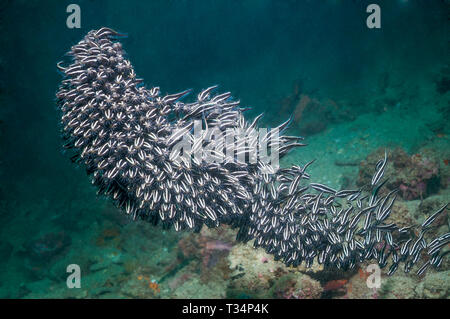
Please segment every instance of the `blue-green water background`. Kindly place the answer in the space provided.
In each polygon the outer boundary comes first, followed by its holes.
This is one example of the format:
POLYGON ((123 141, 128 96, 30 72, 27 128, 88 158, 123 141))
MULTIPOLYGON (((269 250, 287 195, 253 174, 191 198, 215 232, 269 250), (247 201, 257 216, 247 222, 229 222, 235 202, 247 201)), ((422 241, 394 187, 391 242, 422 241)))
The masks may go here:
MULTIPOLYGON (((343 113, 330 120, 326 129, 307 138, 309 146, 291 155, 287 163, 304 162, 320 156, 321 163, 313 173, 314 180, 328 182, 339 187, 347 173, 350 179, 356 176, 353 168, 334 166, 336 157, 358 161, 378 146, 398 145, 413 153, 425 144, 435 141, 444 149, 449 149, 448 130, 449 112, 448 91, 438 92, 438 83, 449 74, 449 3, 445 1, 374 1, 382 7, 382 28, 378 30, 366 28, 366 6, 373 1, 281 1, 259 0, 227 1, 75 1, 81 8, 81 29, 67 29, 66 24, 66 6, 73 1, 5 1, 1 2, 0 119, 0 238, 0 297, 67 297, 72 295, 50 292, 65 284, 64 264, 72 262, 90 267, 104 250, 95 246, 95 233, 101 231, 105 221, 120 213, 111 208, 105 199, 97 198, 82 168, 72 164, 61 148, 59 114, 54 103, 55 94, 60 78, 55 67, 70 47, 77 42, 91 29, 107 26, 130 35, 122 43, 138 74, 147 84, 160 86, 163 93, 172 93, 191 88, 195 91, 216 84, 253 109, 246 113, 249 119, 264 111, 263 125, 274 126, 294 113, 295 103, 282 110, 283 100, 293 95, 297 84, 302 93, 317 99, 337 101, 343 113), (29 256, 30 242, 44 234, 62 232, 71 239, 71 244, 48 264, 31 260, 29 256), (357 134, 368 135, 366 144, 356 148, 351 139, 357 134)), ((157 228, 145 228, 148 236, 135 239, 135 253, 118 252, 135 267, 144 267, 159 258, 168 263, 175 257, 169 254, 183 235, 164 232, 164 238, 157 228)), ((82 297, 97 297, 98 279, 93 279, 92 288, 86 283, 82 297)), ((119 276, 123 285, 132 270, 122 273, 118 270, 113 276, 119 276)), ((127 297, 112 288, 105 296, 127 297)), ((165 274, 148 272, 157 279, 165 274)), ((290 130, 298 134, 299 128, 294 125, 290 130)))

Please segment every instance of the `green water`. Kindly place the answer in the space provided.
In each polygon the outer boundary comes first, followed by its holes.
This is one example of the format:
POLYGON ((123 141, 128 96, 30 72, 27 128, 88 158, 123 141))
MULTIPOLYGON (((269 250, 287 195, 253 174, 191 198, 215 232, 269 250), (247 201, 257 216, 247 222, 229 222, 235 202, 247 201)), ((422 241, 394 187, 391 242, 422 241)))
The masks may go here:
MULTIPOLYGON (((288 130, 289 134, 303 135, 308 146, 293 151, 281 162, 284 166, 316 160, 309 170, 313 180, 336 188, 356 186, 361 161, 378 148, 401 148, 410 155, 431 153, 439 168, 440 186, 420 199, 402 200, 413 220, 419 221, 425 218, 414 207, 427 203, 450 202, 448 161, 450 157, 449 28, 449 1, 377 1, 381 8, 381 29, 368 29, 366 7, 372 1, 281 1, 259 0, 229 1, 77 1, 81 9, 81 29, 69 29, 66 25, 66 6, 73 1, 16 1, 4 1, 0 6, 0 179, 0 298, 180 298, 287 297, 273 292, 287 280, 278 273, 292 273, 317 283, 319 290, 332 280, 356 281, 357 273, 331 275, 320 270, 313 273, 284 268, 259 251, 247 251, 248 247, 233 242, 233 229, 203 230, 200 234, 178 233, 139 221, 131 222, 105 198, 98 197, 83 169, 72 164, 60 145, 60 114, 55 105, 55 93, 61 78, 55 67, 67 51, 91 29, 107 26, 128 34, 122 44, 138 74, 147 84, 160 86, 163 93, 173 93, 189 88, 195 92, 218 83, 221 91, 230 91, 243 105, 253 107, 245 113, 249 120, 263 112, 262 126, 273 127, 292 115, 299 114, 288 130), (78 264, 83 272, 81 289, 69 289, 66 285, 68 264, 78 264), (231 250, 204 251, 207 243, 218 241, 234 246, 231 250), (234 278, 236 265, 245 268, 246 275, 239 284, 234 278), (302 99, 309 101, 303 113, 299 111, 302 99)), ((426 279, 400 274, 385 280, 378 296, 389 298, 448 298, 450 287, 448 261, 440 272, 430 273, 426 279), (398 294, 399 287, 407 287, 403 296, 398 294)), ((342 298, 374 298, 373 292, 348 289, 319 292, 311 297, 342 298)))

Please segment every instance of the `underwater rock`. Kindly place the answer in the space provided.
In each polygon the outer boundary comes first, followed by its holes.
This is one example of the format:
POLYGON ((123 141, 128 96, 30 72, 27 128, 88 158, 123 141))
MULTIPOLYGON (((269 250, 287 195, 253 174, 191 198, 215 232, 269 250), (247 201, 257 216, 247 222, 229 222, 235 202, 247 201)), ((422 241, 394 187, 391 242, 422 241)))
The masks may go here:
MULTIPOLYGON (((434 195, 427 198, 422 201, 414 213, 415 216, 419 222, 423 222, 429 214, 435 211, 441 207, 447 202, 448 198, 445 198, 445 196, 434 195)), ((449 219, 448 214, 444 214, 438 217, 433 224, 437 229, 441 226, 448 225, 449 219)))
MULTIPOLYGON (((430 147, 424 147, 419 150, 419 153, 423 154, 426 157, 435 159, 439 164, 439 171, 440 189, 446 189, 450 184, 450 148, 438 142, 437 145, 430 147)), ((438 133, 436 135, 437 138, 443 140, 450 138, 444 134, 438 133)))
MULTIPOLYGON (((210 229, 203 227, 200 233, 191 233, 179 240, 177 247, 178 251, 178 255, 177 262, 172 264, 169 270, 170 271, 180 267, 180 265, 189 263, 189 267, 195 272, 199 274, 200 279, 204 282, 211 281, 228 277, 229 271, 228 259, 227 258, 235 243, 236 231, 231 229, 225 225, 224 227, 216 229, 210 229)), ((181 282, 186 281, 177 272, 176 277, 171 279, 172 286, 179 286, 181 282)))
MULTIPOLYGON (((315 264, 312 268, 308 268, 303 265, 296 267, 292 267, 286 268, 282 262, 274 260, 273 256, 266 253, 261 249, 253 249, 250 245, 238 244, 233 247, 228 257, 231 271, 230 277, 229 294, 232 297, 240 296, 242 294, 250 294, 252 298, 274 298, 273 293, 270 289, 281 277, 291 274, 295 277, 299 278, 306 274, 311 275, 319 276, 323 269, 323 265, 315 264)), ((277 296, 280 298, 283 296, 277 296)))
POLYGON ((192 299, 192 295, 196 298, 203 299, 222 299, 226 298, 227 284, 225 280, 221 281, 203 282, 198 278, 194 278, 191 280, 187 281, 178 288, 174 293, 174 298, 185 299, 192 299))
POLYGON ((127 298, 134 298, 147 299, 162 298, 164 297, 161 285, 154 279, 147 275, 137 274, 141 271, 138 270, 131 275, 125 277, 120 289, 119 293, 127 298))
POLYGON ((110 267, 112 264, 117 263, 119 256, 120 256, 118 251, 116 252, 114 252, 113 258, 109 258, 99 262, 92 264, 89 268, 89 272, 93 273, 96 272, 104 270, 110 267))
POLYGON ((105 227, 96 238, 95 241, 96 246, 102 247, 104 246, 113 245, 117 247, 120 243, 121 239, 121 228, 114 226, 108 225, 108 227, 105 227))
POLYGON ((168 283, 169 288, 173 291, 175 290, 193 277, 193 275, 185 272, 181 274, 177 274, 177 276, 169 280, 168 283))
POLYGON ((181 259, 202 259, 204 264, 209 264, 208 260, 211 254, 215 251, 222 251, 229 252, 235 243, 236 231, 226 225, 217 229, 210 229, 203 227, 200 233, 191 233, 179 240, 178 244, 178 248, 181 254, 181 259))
POLYGON ((305 136, 309 136, 320 132, 325 130, 330 122, 330 114, 328 114, 327 110, 317 99, 312 99, 306 95, 301 95, 300 99, 295 107, 294 112, 294 119, 295 123, 299 126, 299 131, 301 135, 305 136), (311 112, 312 109, 315 112, 311 112))
POLYGON ((350 117, 334 100, 330 99, 319 100, 308 95, 304 94, 300 94, 298 101, 295 102, 293 109, 293 116, 295 124, 298 128, 299 133, 303 136, 308 136, 319 133, 325 130, 330 124, 349 119, 350 117))
POLYGON ((294 85, 293 92, 280 101, 281 114, 287 117, 292 116, 296 131, 297 131, 303 136, 308 136, 319 133, 325 130, 330 124, 339 122, 345 120, 350 120, 354 118, 352 114, 338 104, 335 100, 328 98, 317 98, 313 92, 308 93, 302 89, 302 81, 297 81, 294 85))
POLYGON ((400 276, 394 278, 382 278, 381 282, 380 295, 381 298, 392 299, 414 299, 418 297, 416 293, 416 288, 418 284, 417 280, 410 277, 400 276))
POLYGON ((286 274, 286 269, 282 263, 273 260, 271 256, 266 254, 262 249, 255 249, 243 244, 239 244, 234 246, 228 257, 230 264, 231 273, 230 278, 230 283, 228 288, 230 297, 236 297, 242 294, 248 294, 253 298, 269 298, 268 291, 273 284, 281 275, 286 274))
POLYGON ((290 114, 295 107, 295 106, 298 102, 302 93, 303 80, 298 80, 294 82, 294 86, 292 92, 288 95, 283 98, 279 103, 280 105, 280 109, 282 114, 290 114))
POLYGON ((413 205, 408 205, 408 203, 403 201, 398 201, 394 203, 393 208, 393 214, 389 217, 389 221, 394 223, 400 227, 407 227, 415 223, 415 219, 412 216, 412 212, 414 212, 413 208, 411 206, 413 205))
POLYGON ((58 255, 64 251, 71 243, 71 238, 68 234, 63 231, 58 232, 51 232, 31 241, 25 245, 27 253, 29 257, 36 261, 47 262, 52 258, 58 255))
MULTIPOLYGON (((399 193, 402 198, 406 200, 422 199, 436 192, 439 188, 439 161, 433 157, 423 155, 419 153, 409 156, 405 151, 400 148, 388 151, 388 157, 392 159, 392 163, 387 165, 385 175, 388 179, 385 185, 386 189, 382 192, 387 192, 396 189, 400 189, 399 193)), ((365 160, 360 163, 360 168, 357 182, 358 186, 369 185, 373 174, 373 166, 384 153, 384 149, 379 148, 367 156, 365 160)))
POLYGON ((348 280, 344 287, 342 287, 341 291, 334 292, 324 293, 324 297, 328 298, 339 299, 377 299, 378 297, 377 293, 372 289, 368 288, 366 282, 366 276, 362 275, 358 272, 348 279, 348 280))
MULTIPOLYGON (((30 240, 23 244, 23 250, 19 250, 18 254, 24 258, 23 265, 28 275, 35 279, 41 279, 52 276, 52 270, 58 263, 66 253, 70 251, 69 246, 73 243, 71 238, 64 230, 59 232, 50 232, 30 240)), ((62 274, 65 275, 65 269, 69 263, 65 263, 62 274)))
POLYGON ((270 290, 269 296, 273 298, 286 299, 316 299, 320 298, 323 291, 323 289, 318 281, 312 279, 308 276, 304 274, 300 276, 292 274, 288 274, 283 276, 278 279, 270 290))
POLYGON ((430 274, 424 278, 422 282, 419 284, 415 290, 418 298, 429 298, 433 299, 442 298, 448 298, 449 294, 450 287, 448 283, 450 276, 450 270, 448 271, 430 274))

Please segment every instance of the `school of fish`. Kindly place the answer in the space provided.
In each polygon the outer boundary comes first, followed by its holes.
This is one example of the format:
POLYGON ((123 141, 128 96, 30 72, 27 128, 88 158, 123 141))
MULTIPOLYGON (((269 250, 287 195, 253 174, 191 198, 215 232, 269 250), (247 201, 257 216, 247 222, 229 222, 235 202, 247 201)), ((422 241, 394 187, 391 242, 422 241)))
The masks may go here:
MULTIPOLYGON (((448 204, 443 206, 420 225, 401 228, 388 221, 396 198, 396 190, 381 196, 380 190, 386 182, 383 178, 388 156, 379 161, 370 184, 359 189, 337 190, 322 184, 309 182, 310 176, 306 171, 311 162, 305 165, 275 170, 263 161, 242 161, 232 154, 220 163, 208 161, 203 157, 190 156, 207 144, 207 138, 194 136, 192 132, 195 121, 200 121, 205 133, 214 130, 226 133, 232 130, 250 131, 257 128, 259 116, 251 124, 245 120, 238 101, 233 100, 230 93, 213 94, 214 86, 201 91, 194 102, 185 103, 180 100, 190 91, 162 96, 158 87, 146 88, 125 56, 119 39, 121 35, 109 28, 101 28, 90 32, 67 53, 72 59, 69 65, 56 64, 64 77, 57 93, 57 103, 61 111, 62 133, 66 148, 73 151, 72 160, 85 166, 100 194, 107 195, 130 216, 180 230, 188 228, 198 232, 202 226, 217 227, 221 224, 228 224, 238 228, 237 240, 246 242, 254 239, 254 247, 261 247, 287 265, 296 266, 303 262, 310 268, 314 262, 345 270, 354 268, 363 261, 374 260, 382 267, 389 265, 388 274, 393 274, 400 265, 408 273, 415 265, 417 274, 424 274, 429 267, 438 268, 449 251, 450 231, 427 241, 426 233, 435 228, 434 222, 441 214, 446 214, 448 204), (192 142, 192 147, 184 152, 190 160, 176 160, 172 148, 185 138, 192 142)), ((280 159, 295 147, 303 146, 300 137, 280 135, 276 142, 280 159)), ((262 141, 274 148, 272 137, 287 127, 289 120, 278 127, 267 131, 262 141)), ((249 158, 253 149, 238 139, 234 153, 249 158)), ((215 150, 223 148, 222 141, 208 141, 215 150)))

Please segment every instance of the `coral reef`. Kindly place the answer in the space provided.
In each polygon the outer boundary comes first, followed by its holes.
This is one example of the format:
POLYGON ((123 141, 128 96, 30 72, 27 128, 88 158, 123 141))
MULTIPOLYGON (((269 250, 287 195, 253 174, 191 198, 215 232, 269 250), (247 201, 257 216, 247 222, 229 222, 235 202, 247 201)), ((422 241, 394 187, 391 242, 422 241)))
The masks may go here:
MULTIPOLYGON (((316 261, 328 268, 355 269, 357 264, 369 260, 374 260, 383 268, 390 263, 389 274, 393 274, 401 263, 405 264, 404 271, 409 272, 424 255, 427 260, 417 272, 422 275, 429 267, 439 267, 447 253, 443 250, 450 241, 450 232, 428 241, 425 235, 439 216, 446 213, 446 204, 412 231, 409 226, 405 228, 387 222, 396 199, 395 190, 387 192, 381 189, 393 183, 382 179, 385 171, 390 175, 393 168, 388 162, 386 153, 383 160, 369 160, 375 168, 369 176, 361 175, 362 189, 350 190, 336 190, 326 185, 309 182, 310 176, 306 171, 311 162, 302 167, 297 165, 277 170, 258 158, 253 162, 240 159, 254 158, 253 149, 246 144, 247 140, 237 137, 233 155, 227 155, 221 164, 209 161, 203 152, 200 157, 194 156, 199 149, 215 150, 212 157, 223 155, 224 141, 210 139, 212 132, 224 133, 229 129, 249 133, 257 127, 258 117, 251 123, 246 122, 238 101, 232 100, 230 92, 212 96, 214 86, 202 91, 194 102, 184 103, 179 100, 188 92, 162 96, 158 87, 147 89, 142 85, 129 61, 124 58, 121 44, 114 40, 121 35, 107 27, 89 32, 81 42, 71 48, 72 65, 65 67, 59 62, 58 67, 65 76, 57 94, 57 102, 62 112, 63 135, 66 148, 73 150, 73 161, 84 164, 100 194, 106 194, 131 217, 170 227, 200 231, 203 225, 211 227, 227 224, 238 228, 237 239, 246 242, 252 240, 255 247, 262 247, 277 260, 282 260, 286 265, 312 267, 316 261), (182 141, 188 141, 191 148, 173 152, 173 147, 182 141), (205 129, 200 137, 191 132, 197 120, 205 129), (396 241, 397 235, 404 235, 410 239, 396 241)), ((393 163, 398 167, 413 165, 412 173, 405 171, 406 178, 397 181, 403 197, 410 199, 430 193, 432 182, 438 174, 436 163, 428 158, 400 156, 393 163)), ((261 148, 265 141, 272 152, 277 145, 280 159, 295 147, 304 146, 298 137, 282 135, 274 141, 273 137, 288 126, 288 122, 268 131, 263 138, 251 145, 261 148)), ((302 286, 303 282, 296 282, 284 295, 307 297, 298 293, 295 287, 302 286)), ((226 244, 215 242, 207 251, 230 250, 226 244)), ((311 294, 316 295, 315 284, 308 284, 311 294)))

